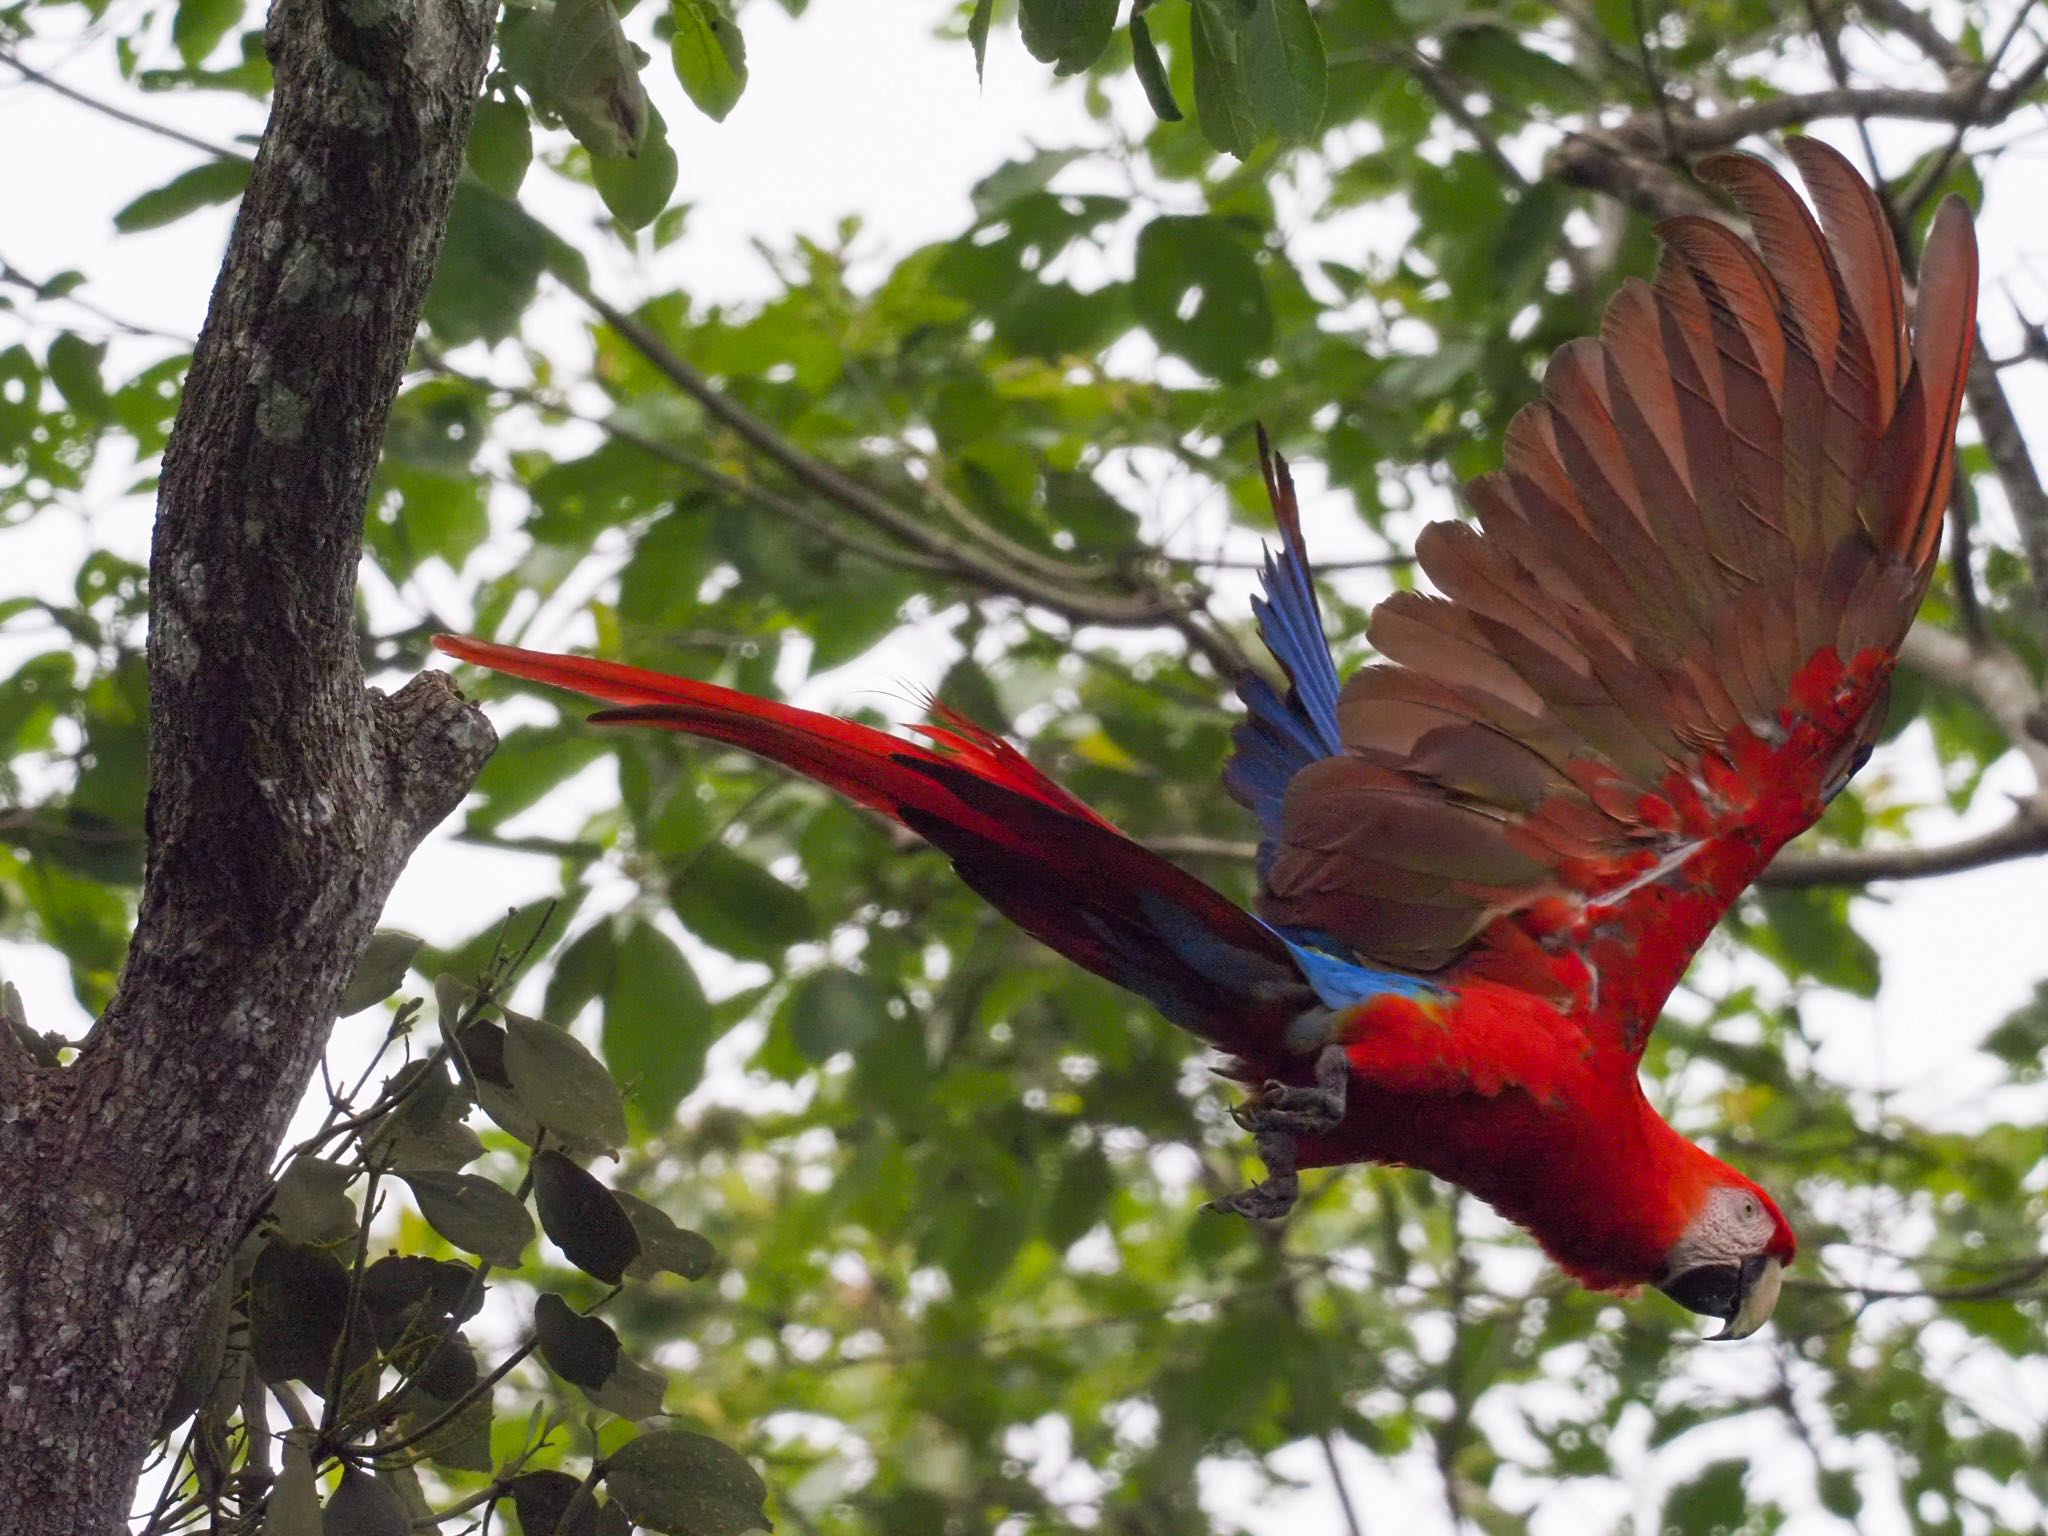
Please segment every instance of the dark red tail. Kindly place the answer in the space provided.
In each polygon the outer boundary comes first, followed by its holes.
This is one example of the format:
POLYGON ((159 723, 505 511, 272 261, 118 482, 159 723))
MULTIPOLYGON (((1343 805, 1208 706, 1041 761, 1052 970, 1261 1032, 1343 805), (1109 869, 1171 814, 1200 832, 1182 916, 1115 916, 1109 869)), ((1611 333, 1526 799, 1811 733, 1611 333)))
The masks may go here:
POLYGON ((1040 772, 1006 740, 948 712, 922 730, 930 745, 709 684, 594 659, 548 654, 452 636, 435 636, 434 645, 458 659, 620 705, 592 716, 592 722, 644 724, 724 742, 786 766, 905 826, 949 855, 964 880, 1010 919, 1059 953, 1149 1000, 1173 1021, 1226 1052, 1257 1056, 1273 1050, 1286 1023, 1314 1001, 1289 950, 1278 935, 1215 890, 1127 838, 1040 772))

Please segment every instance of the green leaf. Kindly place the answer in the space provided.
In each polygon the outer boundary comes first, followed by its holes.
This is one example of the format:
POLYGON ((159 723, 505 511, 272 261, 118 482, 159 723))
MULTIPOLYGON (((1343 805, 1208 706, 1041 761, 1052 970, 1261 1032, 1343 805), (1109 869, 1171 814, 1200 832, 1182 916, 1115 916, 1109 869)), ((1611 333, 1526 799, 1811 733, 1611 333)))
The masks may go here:
POLYGON ((403 931, 380 929, 373 933, 357 962, 355 970, 337 1002, 337 1017, 345 1018, 370 1008, 390 997, 402 987, 405 977, 424 942, 420 937, 403 931))
POLYGON ((95 421, 106 419, 111 414, 112 404, 101 374, 101 366, 108 350, 105 342, 89 342, 72 332, 62 332, 51 341, 46 358, 46 368, 49 378, 72 409, 95 421))
POLYGON ((1038 150, 1027 156, 1006 162, 976 182, 971 189, 970 198, 977 217, 982 220, 994 220, 1018 203, 1045 193, 1061 171, 1083 158, 1081 152, 1073 150, 1038 150))
POLYGON ((482 802, 469 811, 468 824, 477 831, 495 831, 506 821, 539 802, 557 786, 610 753, 611 744, 578 722, 507 730, 472 787, 482 802))
POLYGON ((503 1063, 504 1030, 492 1022, 482 1021, 462 1029, 458 1037, 462 1055, 468 1069, 464 1082, 472 1089, 478 1106, 502 1129, 530 1147, 539 1140, 541 1133, 538 1123, 510 1087, 503 1063))
POLYGON ((523 1473, 511 1481, 510 1489, 522 1536, 596 1536, 597 1505, 593 1499, 585 1501, 578 1516, 565 1527, 561 1522, 581 1485, 581 1480, 558 1470, 547 1469, 523 1473))
POLYGON ((1197 120, 1205 138, 1215 149, 1242 159, 1251 153, 1260 136, 1246 78, 1237 56, 1230 20, 1206 0, 1191 0, 1190 34, 1193 82, 1197 120))
POLYGON ((358 1294, 368 1314, 378 1346, 388 1352, 398 1346, 401 1340, 439 1337, 450 1321, 464 1321, 482 1305, 485 1287, 477 1283, 475 1270, 468 1264, 413 1255, 389 1254, 367 1266, 358 1294))
POLYGON ((1307 0, 1257 0, 1236 33, 1236 53, 1252 112, 1262 129, 1286 143, 1306 143, 1314 137, 1322 122, 1327 92, 1327 71, 1322 41, 1307 0))
POLYGON ((975 7, 968 22, 967 35, 973 52, 978 83, 985 80, 985 59, 987 40, 993 14, 994 0, 976 0, 975 7))
POLYGON ((425 1220, 455 1247, 476 1254, 499 1267, 516 1267, 533 1236, 533 1221, 518 1198, 491 1180, 475 1175, 430 1169, 407 1170, 398 1175, 411 1190, 425 1220))
POLYGON ((678 917, 703 940, 739 958, 778 962, 793 944, 820 937, 820 922, 803 894, 743 855, 713 841, 685 859, 670 887, 671 904, 678 917))
POLYGON ((583 1045, 563 1029, 507 1011, 503 1061, 513 1090, 538 1123, 570 1147, 595 1151, 614 1150, 625 1145, 628 1138, 623 1100, 608 1070, 583 1045))
POLYGON ((214 206, 236 200, 247 186, 252 163, 239 157, 212 160, 177 176, 163 186, 134 198, 113 215, 114 228, 123 233, 133 233, 165 226, 203 207, 214 206))
POLYGON ((1271 348, 1275 319, 1255 260, 1228 223, 1219 218, 1170 216, 1153 220, 1139 235, 1132 302, 1135 311, 1162 348, 1179 354, 1197 367, 1217 378, 1239 378, 1271 348))
POLYGON ((466 152, 467 163, 488 189, 504 198, 516 197, 531 161, 533 150, 531 122, 528 110, 520 101, 491 97, 480 102, 476 107, 466 152))
POLYGON ((2003 1060, 2017 1081, 2037 1081, 2048 1067, 2048 983, 2036 983, 2033 996, 2009 1015, 1985 1037, 1981 1048, 2003 1060))
POLYGON ((677 78, 694 104, 711 119, 723 121, 740 98, 748 79, 743 37, 721 0, 671 0, 670 16, 674 29, 670 51, 677 78))
POLYGON ((1763 887, 1756 892, 1768 926, 1760 933, 1751 933, 1752 943, 1793 972, 1865 998, 1875 997, 1880 981, 1880 962, 1875 950, 1849 923, 1849 895, 1839 891, 1763 887))
POLYGON ((606 1485, 612 1497, 636 1523, 668 1536, 743 1536, 746 1532, 768 1529, 765 1485, 746 1459, 717 1441, 683 1429, 652 1430, 625 1444, 607 1460, 606 1485))
POLYGON ((279 1474, 268 1496, 260 1529, 261 1536, 324 1536, 318 1487, 308 1449, 294 1437, 287 1436, 281 1448, 279 1474))
POLYGON ((617 1284, 640 1251, 639 1239, 628 1216, 611 1193, 600 1181, 561 1153, 544 1149, 532 1158, 535 1200, 544 1232, 576 1267, 608 1284, 617 1284))
POLYGON ((618 222, 629 230, 638 230, 653 222, 667 207, 679 178, 679 164, 659 113, 650 109, 650 125, 635 155, 616 158, 592 157, 592 178, 604 202, 618 222))
POLYGON ((350 1170, 336 1163, 302 1155, 291 1162, 277 1181, 270 1212, 283 1242, 306 1247, 332 1247, 355 1239, 359 1220, 355 1207, 345 1192, 353 1177, 350 1170))
POLYGON ((614 1373, 620 1358, 621 1346, 616 1332, 601 1319, 579 1314, 558 1294, 544 1293, 536 1300, 534 1327, 539 1350, 549 1369, 569 1383, 586 1388, 598 1388, 614 1373))
POLYGON ((255 1364, 265 1381, 276 1382, 298 1379, 317 1391, 325 1391, 330 1364, 349 1302, 349 1272, 338 1259, 325 1252, 272 1239, 257 1256, 249 1285, 250 1345, 255 1364))
POLYGON ((391 1091, 404 1097, 372 1130, 365 1152, 372 1163, 396 1170, 459 1170, 484 1152, 480 1138, 465 1123, 472 1100, 451 1078, 447 1064, 422 1061, 410 1064, 391 1080, 391 1091), (428 1076, 427 1082, 412 1081, 413 1076, 428 1076))
POLYGON ((556 0, 548 19, 542 66, 542 83, 547 100, 580 143, 596 157, 632 156, 641 144, 648 122, 648 105, 634 49, 626 38, 611 0, 556 0))
POLYGON ((1183 114, 1173 95, 1168 72, 1142 14, 1134 10, 1129 25, 1135 72, 1152 110, 1162 122, 1181 122, 1183 114))
POLYGON ((393 1487, 380 1477, 360 1471, 355 1466, 345 1466, 340 1484, 329 1500, 324 1514, 323 1536, 411 1536, 411 1520, 403 1500, 393 1487))
POLYGON ((864 974, 836 968, 813 973, 795 985, 785 1009, 792 1040, 807 1059, 821 1063, 841 1051, 858 1051, 883 1032, 889 1022, 886 998, 873 980, 864 974))
POLYGON ((172 39, 187 67, 196 67, 204 62, 223 38, 240 23, 244 10, 244 0, 178 0, 172 27, 172 39))
POLYGON ((692 969, 678 948, 654 926, 634 922, 620 939, 614 978, 605 995, 603 1041, 606 1060, 650 1123, 661 1124, 670 1118, 681 1099, 701 1078, 705 1055, 714 1036, 712 1012, 692 969))
POLYGON ((487 1472, 495 1465, 490 1443, 493 1424, 492 1393, 485 1391, 452 1416, 444 1419, 454 1402, 422 1389, 414 1391, 406 1400, 406 1410, 398 1417, 399 1434, 417 1434, 439 1421, 439 1427, 431 1430, 420 1444, 434 1465, 453 1470, 487 1472))
POLYGON ((640 1243, 640 1255, 628 1266, 627 1275, 645 1280, 664 1270, 692 1280, 704 1277, 716 1261, 716 1253, 710 1242, 698 1233, 680 1227, 660 1208, 626 1191, 613 1190, 613 1196, 630 1220, 640 1243))
POLYGON ((478 339, 497 342, 513 333, 536 293, 540 276, 551 270, 588 279, 580 257, 515 203, 477 182, 463 180, 456 187, 440 259, 426 305, 426 318, 444 344, 455 345, 478 339))
POLYGON ((595 1406, 624 1419, 637 1421, 653 1417, 662 1412, 668 1381, 664 1374, 622 1355, 611 1375, 597 1387, 581 1389, 595 1406))
POLYGON ((1679 1531, 1688 1536, 1733 1536, 1745 1528, 1749 1511, 1744 1489, 1747 1462, 1731 1459, 1713 1462, 1697 1474, 1675 1488, 1668 1494, 1658 1522, 1662 1529, 1679 1531))
POLYGON ((604 993, 613 980, 617 958, 613 922, 607 917, 586 930, 559 952, 548 980, 543 1006, 545 1016, 558 1026, 569 1026, 590 1002, 604 993))
POLYGON ((1073 74, 1093 64, 1106 49, 1114 30, 1118 0, 1019 0, 1019 16, 1024 45, 1034 57, 1054 65, 1058 74, 1073 74))

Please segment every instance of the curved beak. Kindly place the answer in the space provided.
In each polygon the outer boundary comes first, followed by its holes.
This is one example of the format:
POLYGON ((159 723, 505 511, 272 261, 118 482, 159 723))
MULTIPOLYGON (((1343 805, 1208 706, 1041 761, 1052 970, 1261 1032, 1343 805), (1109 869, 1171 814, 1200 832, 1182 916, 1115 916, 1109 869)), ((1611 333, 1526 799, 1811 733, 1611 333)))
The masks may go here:
POLYGON ((1738 1264, 1706 1264, 1682 1272, 1657 1288, 1690 1311, 1724 1320, 1724 1328, 1710 1340, 1739 1340, 1754 1334, 1772 1315, 1781 1289, 1783 1265, 1777 1258, 1757 1255, 1738 1264))

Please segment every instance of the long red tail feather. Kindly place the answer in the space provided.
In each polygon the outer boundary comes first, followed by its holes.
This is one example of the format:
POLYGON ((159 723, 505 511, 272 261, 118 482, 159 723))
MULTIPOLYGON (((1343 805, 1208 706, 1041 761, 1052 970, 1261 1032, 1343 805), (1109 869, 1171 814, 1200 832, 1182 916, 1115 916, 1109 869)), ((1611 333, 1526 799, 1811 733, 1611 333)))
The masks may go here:
POLYGON ((1287 1021, 1313 1001, 1284 940, 1224 896, 1125 836, 1040 772, 1007 741, 947 711, 924 731, 931 744, 709 684, 595 659, 556 655, 443 634, 435 647, 465 662, 584 694, 620 706, 594 714, 593 723, 648 725, 723 742, 779 763, 905 826, 950 855, 965 880, 1020 927, 1079 964, 1145 997, 1177 1023, 1225 1050, 1252 1056, 1273 1048, 1287 1021))

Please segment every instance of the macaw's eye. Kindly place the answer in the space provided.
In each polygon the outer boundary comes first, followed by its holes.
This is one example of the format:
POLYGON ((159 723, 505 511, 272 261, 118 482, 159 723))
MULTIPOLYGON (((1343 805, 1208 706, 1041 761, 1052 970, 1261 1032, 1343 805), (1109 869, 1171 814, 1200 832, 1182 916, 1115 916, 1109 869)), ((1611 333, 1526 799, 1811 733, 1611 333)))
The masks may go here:
POLYGON ((1745 1197, 1742 1204, 1742 1214, 1745 1219, 1754 1219, 1759 1213, 1759 1207, 1753 1198, 1745 1197))

